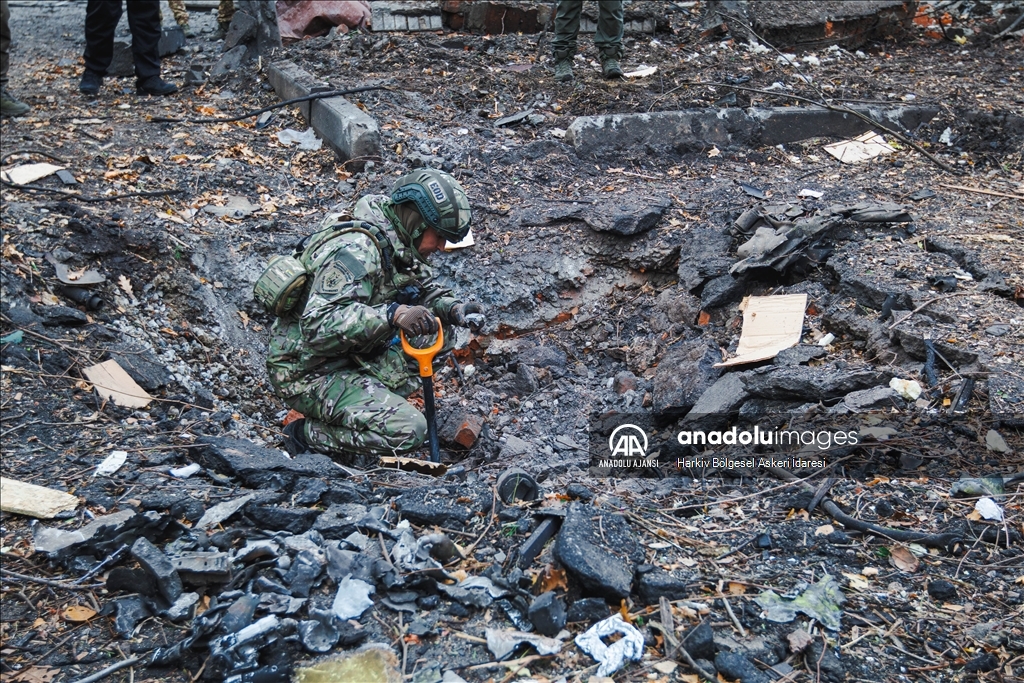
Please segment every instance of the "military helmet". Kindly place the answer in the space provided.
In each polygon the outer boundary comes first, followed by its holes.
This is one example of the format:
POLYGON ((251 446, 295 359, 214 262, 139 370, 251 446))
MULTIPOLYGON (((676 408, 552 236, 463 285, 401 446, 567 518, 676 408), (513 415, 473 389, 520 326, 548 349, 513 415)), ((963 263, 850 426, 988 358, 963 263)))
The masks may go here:
POLYGON ((469 230, 471 222, 471 212, 467 196, 461 185, 449 174, 433 169, 419 169, 398 179, 392 190, 391 199, 396 204, 412 201, 428 227, 434 228, 447 242, 458 242, 465 238, 469 230))

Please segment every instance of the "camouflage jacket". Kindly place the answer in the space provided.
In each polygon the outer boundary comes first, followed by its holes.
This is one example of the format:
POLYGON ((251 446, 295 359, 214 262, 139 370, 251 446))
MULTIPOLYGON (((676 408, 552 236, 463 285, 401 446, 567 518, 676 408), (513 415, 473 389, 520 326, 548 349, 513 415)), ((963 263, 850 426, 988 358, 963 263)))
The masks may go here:
MULTIPOLYGON (((432 280, 431 270, 415 250, 403 245, 381 208, 391 201, 386 195, 366 195, 354 207, 351 218, 372 223, 385 231, 394 249, 391 278, 386 272, 381 251, 366 233, 345 232, 322 247, 334 251, 316 273, 299 303, 291 312, 278 318, 272 328, 267 360, 270 379, 282 397, 304 393, 306 381, 346 368, 364 368, 395 391, 407 395, 420 384, 397 340, 398 332, 388 324, 386 313, 388 305, 395 301, 400 290, 415 281, 424 287, 419 303, 428 307, 446 324, 456 301, 445 288, 432 280)), ((350 218, 339 214, 325 217, 319 229, 350 218)))

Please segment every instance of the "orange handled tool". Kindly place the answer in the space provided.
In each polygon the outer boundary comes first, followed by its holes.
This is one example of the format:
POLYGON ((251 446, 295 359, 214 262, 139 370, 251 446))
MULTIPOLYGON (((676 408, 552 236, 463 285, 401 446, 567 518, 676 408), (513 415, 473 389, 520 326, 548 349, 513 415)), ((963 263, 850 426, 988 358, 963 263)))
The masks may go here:
POLYGON ((443 328, 439 319, 435 318, 437 325, 437 339, 432 345, 426 348, 418 348, 411 345, 408 341, 403 330, 400 330, 400 336, 404 352, 418 362, 420 375, 422 380, 424 399, 424 410, 428 425, 428 436, 430 451, 430 461, 440 463, 440 457, 437 430, 432 376, 433 372, 432 365, 433 359, 443 346, 444 342, 443 328))

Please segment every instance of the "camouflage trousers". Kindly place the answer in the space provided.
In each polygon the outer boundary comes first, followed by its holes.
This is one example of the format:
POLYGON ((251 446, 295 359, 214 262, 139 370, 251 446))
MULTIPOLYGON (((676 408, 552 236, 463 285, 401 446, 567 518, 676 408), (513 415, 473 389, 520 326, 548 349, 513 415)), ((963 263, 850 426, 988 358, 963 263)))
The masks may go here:
POLYGON ((424 415, 400 395, 389 390, 381 381, 357 370, 342 370, 320 378, 304 381, 305 391, 284 400, 288 405, 306 417, 304 437, 312 449, 329 454, 343 464, 359 467, 375 466, 377 457, 385 455, 397 455, 409 453, 424 444, 427 432, 427 423, 424 415))
MULTIPOLYGON (((178 25, 182 26, 189 23, 189 16, 185 4, 185 0, 167 0, 175 20, 178 25)), ((233 0, 220 0, 218 8, 218 24, 223 24, 230 23, 234 13, 234 5, 233 0)))

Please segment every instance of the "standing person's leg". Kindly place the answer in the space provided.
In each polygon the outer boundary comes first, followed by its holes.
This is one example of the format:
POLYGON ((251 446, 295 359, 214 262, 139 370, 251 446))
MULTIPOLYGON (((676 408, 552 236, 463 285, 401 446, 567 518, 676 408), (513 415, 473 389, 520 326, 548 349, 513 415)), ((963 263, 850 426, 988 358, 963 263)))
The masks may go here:
POLYGON ((19 116, 29 112, 30 107, 7 93, 8 72, 9 66, 9 51, 11 40, 11 35, 9 25, 10 16, 8 0, 0 0, 0 115, 7 116, 19 116))
POLYGON ((601 55, 602 69, 605 78, 622 78, 622 71, 618 61, 622 58, 622 43, 624 19, 623 4, 621 0, 599 0, 599 19, 594 39, 594 43, 601 55))
POLYGON ((132 50, 139 94, 166 95, 177 91, 177 87, 160 79, 160 61, 158 47, 161 31, 160 27, 159 0, 131 0, 128 4, 128 20, 132 38, 132 50))
POLYGON ((235 9, 233 0, 220 0, 218 7, 218 26, 220 30, 226 33, 234 14, 235 9))
POLYGON ((86 46, 84 55, 86 74, 92 73, 99 77, 100 81, 105 76, 113 58, 113 49, 114 33, 122 12, 122 0, 88 0, 86 12, 85 27, 86 46))
POLYGON ((582 0, 560 0, 557 5, 555 21, 555 34, 552 45, 555 62, 555 80, 560 81, 572 80, 571 63, 577 49, 577 40, 583 4, 582 0))
POLYGON ((189 17, 184 0, 168 0, 168 3, 172 12, 175 22, 180 26, 186 26, 189 22, 189 17))
POLYGON ((9 52, 11 40, 11 35, 9 25, 10 13, 8 4, 8 0, 0 0, 0 89, 5 89, 8 81, 9 57, 9 52))
MULTIPOLYGON (((194 33, 191 29, 189 23, 189 15, 184 0, 167 0, 170 7, 176 23, 181 27, 186 37, 194 37, 194 33)), ((160 23, 162 24, 162 18, 160 23)))

